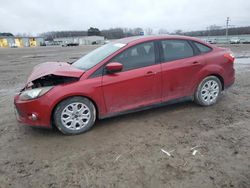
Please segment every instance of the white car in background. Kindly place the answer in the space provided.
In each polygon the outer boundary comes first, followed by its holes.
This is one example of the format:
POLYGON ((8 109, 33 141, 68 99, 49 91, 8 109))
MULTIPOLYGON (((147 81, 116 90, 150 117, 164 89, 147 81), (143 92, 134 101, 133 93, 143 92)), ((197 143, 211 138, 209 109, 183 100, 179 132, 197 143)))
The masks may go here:
POLYGON ((18 45, 14 43, 13 43, 9 46, 12 48, 18 48, 18 45))
POLYGON ((217 43, 217 39, 213 38, 211 38, 206 41, 211 44, 216 44, 217 43))
POLYGON ((237 37, 232 37, 230 40, 230 44, 239 44, 240 43, 240 39, 237 37))
POLYGON ((107 44, 111 42, 109 40, 105 40, 104 43, 105 44, 107 44))

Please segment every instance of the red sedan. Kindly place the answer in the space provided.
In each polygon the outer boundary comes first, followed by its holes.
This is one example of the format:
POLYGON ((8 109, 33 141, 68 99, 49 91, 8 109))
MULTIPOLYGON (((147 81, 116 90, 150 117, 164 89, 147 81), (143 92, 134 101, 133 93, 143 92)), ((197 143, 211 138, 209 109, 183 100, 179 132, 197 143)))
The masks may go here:
POLYGON ((51 62, 41 64, 35 67, 28 80, 26 85, 14 99, 17 115, 17 120, 25 124, 49 128, 54 125, 62 132, 66 134, 78 134, 89 130, 94 124, 95 120, 144 109, 183 100, 193 100, 198 104, 204 106, 209 106, 217 102, 219 96, 222 91, 234 83, 235 78, 235 74, 233 66, 234 58, 230 51, 226 49, 213 46, 195 38, 179 36, 145 36, 143 37, 133 37, 121 39, 98 48, 78 60, 71 65, 63 62, 51 62))

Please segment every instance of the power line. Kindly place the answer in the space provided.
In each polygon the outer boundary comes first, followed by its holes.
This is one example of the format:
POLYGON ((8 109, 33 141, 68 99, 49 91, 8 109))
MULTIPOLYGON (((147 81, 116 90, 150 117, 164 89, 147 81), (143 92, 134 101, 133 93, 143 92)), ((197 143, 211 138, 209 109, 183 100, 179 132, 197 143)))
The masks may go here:
POLYGON ((227 16, 226 23, 226 36, 227 44, 229 42, 228 37, 228 30, 230 18, 228 17, 227 16))

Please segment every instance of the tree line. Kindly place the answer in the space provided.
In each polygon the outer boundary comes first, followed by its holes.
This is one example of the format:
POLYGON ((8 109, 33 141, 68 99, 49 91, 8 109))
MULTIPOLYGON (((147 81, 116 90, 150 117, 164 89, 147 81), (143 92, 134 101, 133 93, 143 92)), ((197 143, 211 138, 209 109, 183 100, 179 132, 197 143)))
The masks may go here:
MULTIPOLYGON (((84 31, 51 31, 43 33, 42 33, 38 36, 44 37, 46 41, 47 40, 51 41, 56 38, 67 37, 89 36, 103 36, 107 39, 117 39, 125 37, 135 36, 142 35, 149 35, 153 34, 153 29, 151 28, 147 28, 143 29, 139 27, 135 28, 114 28, 102 30, 97 29, 99 28, 90 27, 88 30, 84 31)), ((225 35, 226 31, 226 29, 219 26, 214 25, 210 25, 206 30, 195 31, 191 31, 187 32, 181 30, 177 30, 173 32, 168 32, 168 30, 163 28, 158 30, 157 34, 173 34, 177 35, 196 36, 220 36, 225 35)), ((246 26, 248 27, 232 27, 228 29, 228 34, 231 35, 235 35, 250 34, 250 26, 246 26)), ((11 33, 0 33, 0 36, 15 36, 11 33)), ((27 34, 17 34, 17 36, 23 37, 29 35, 27 34)))
POLYGON ((0 36, 3 37, 12 37, 15 36, 11 33, 0 33, 0 36))
MULTIPOLYGON (((116 39, 126 37, 134 36, 143 35, 144 33, 143 29, 138 27, 139 28, 113 28, 104 30, 100 30, 97 28, 91 27, 86 31, 52 31, 43 33, 38 36, 40 36, 45 38, 45 40, 52 40, 55 38, 68 37, 87 36, 103 36, 107 39, 116 39)), ((150 32, 151 31, 149 27, 148 32, 150 32)), ((152 33, 153 32, 149 33, 152 34, 152 33)))
MULTIPOLYGON (((207 30, 196 31, 186 32, 182 32, 181 30, 180 34, 190 36, 221 36, 225 35, 226 31, 226 28, 222 28, 218 26, 211 26, 207 28, 207 30)), ((248 27, 234 27, 228 28, 228 35, 237 35, 250 34, 250 26, 246 26, 248 27)))

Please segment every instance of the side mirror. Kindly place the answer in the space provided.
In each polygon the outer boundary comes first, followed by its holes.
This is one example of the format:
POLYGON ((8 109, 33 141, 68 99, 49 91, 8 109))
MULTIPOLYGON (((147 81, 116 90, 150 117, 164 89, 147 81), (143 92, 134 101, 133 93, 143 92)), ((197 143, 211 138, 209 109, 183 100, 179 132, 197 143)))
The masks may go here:
POLYGON ((115 62, 112 62, 108 63, 105 67, 107 71, 107 73, 111 74, 114 73, 119 72, 123 69, 123 65, 121 63, 115 62))

